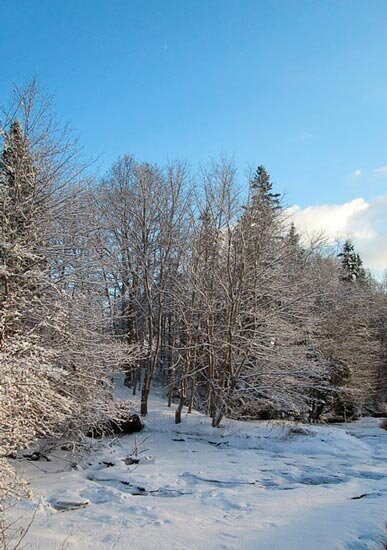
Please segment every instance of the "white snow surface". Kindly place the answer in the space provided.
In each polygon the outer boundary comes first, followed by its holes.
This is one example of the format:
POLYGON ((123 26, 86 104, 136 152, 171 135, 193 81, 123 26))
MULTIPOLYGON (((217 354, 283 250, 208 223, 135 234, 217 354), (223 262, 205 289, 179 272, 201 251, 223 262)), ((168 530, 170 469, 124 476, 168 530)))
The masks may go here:
POLYGON ((139 464, 126 464, 125 459, 133 454, 135 434, 104 440, 75 469, 69 463, 51 456, 51 461, 23 462, 21 469, 30 482, 35 498, 31 501, 22 501, 12 511, 12 516, 26 522, 35 510, 35 518, 23 542, 26 548, 37 550, 138 549, 176 550, 217 549, 285 550, 382 549, 387 517, 387 432, 379 428, 380 420, 368 418, 349 424, 330 426, 308 426, 287 422, 245 422, 225 420, 219 429, 212 428, 209 419, 200 413, 184 414, 182 424, 174 425, 174 408, 169 410, 163 397, 152 395, 145 430, 136 436, 141 451, 139 464))

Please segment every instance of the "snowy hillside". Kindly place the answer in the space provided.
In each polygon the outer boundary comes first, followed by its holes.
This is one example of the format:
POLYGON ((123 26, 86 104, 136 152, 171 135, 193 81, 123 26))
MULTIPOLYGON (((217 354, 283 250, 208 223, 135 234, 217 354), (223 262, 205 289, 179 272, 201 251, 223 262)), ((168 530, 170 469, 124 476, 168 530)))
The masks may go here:
POLYGON ((75 469, 62 460, 23 464, 23 472, 30 480, 36 499, 31 502, 21 502, 13 512, 14 517, 29 518, 38 504, 34 521, 25 540, 27 548, 49 550, 65 548, 74 550, 101 549, 207 549, 313 550, 381 548, 387 514, 387 432, 380 429, 378 420, 366 419, 350 424, 332 427, 258 422, 223 421, 221 429, 211 428, 209 419, 198 413, 184 416, 182 425, 176 426, 173 420, 174 410, 168 409, 161 398, 152 397, 145 430, 137 436, 139 464, 132 463, 135 435, 103 442, 96 452, 75 469))

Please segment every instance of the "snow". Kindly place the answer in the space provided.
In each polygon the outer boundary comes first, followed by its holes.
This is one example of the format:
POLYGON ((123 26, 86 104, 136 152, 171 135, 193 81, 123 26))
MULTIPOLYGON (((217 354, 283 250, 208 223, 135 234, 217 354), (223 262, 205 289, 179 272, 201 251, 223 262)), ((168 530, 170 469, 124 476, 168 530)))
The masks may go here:
POLYGON ((52 458, 51 462, 23 462, 23 472, 30 480, 36 499, 21 502, 12 511, 13 517, 27 520, 35 512, 35 518, 24 541, 26 548, 45 550, 154 549, 231 549, 288 550, 381 549, 387 515, 387 432, 379 428, 380 420, 367 418, 351 424, 328 426, 307 426, 286 422, 242 422, 226 420, 219 429, 212 428, 209 419, 197 412, 183 415, 183 423, 176 426, 174 422, 174 408, 169 410, 163 397, 154 395, 150 401, 145 430, 139 434, 104 441, 74 469, 69 462, 52 458), (139 449, 139 464, 128 464, 127 457, 133 456, 136 444, 139 449))

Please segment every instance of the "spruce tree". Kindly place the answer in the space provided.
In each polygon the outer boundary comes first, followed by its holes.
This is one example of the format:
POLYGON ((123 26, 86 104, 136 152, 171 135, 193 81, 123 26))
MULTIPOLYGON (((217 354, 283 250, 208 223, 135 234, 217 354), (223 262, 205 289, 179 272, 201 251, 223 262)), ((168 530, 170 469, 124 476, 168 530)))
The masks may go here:
POLYGON ((273 184, 270 180, 270 176, 267 172, 264 166, 259 165, 250 184, 253 194, 253 201, 258 201, 264 205, 274 209, 280 208, 280 193, 272 193, 273 184))
POLYGON ((287 238, 288 243, 295 248, 299 247, 300 236, 296 230, 294 222, 292 222, 290 226, 287 238))
POLYGON ((355 252, 354 246, 350 240, 346 240, 343 246, 342 250, 338 255, 339 258, 341 258, 341 265, 343 273, 342 276, 342 280, 350 282, 365 280, 366 274, 364 268, 362 267, 363 263, 361 259, 359 254, 355 252))
POLYGON ((27 310, 32 311, 39 293, 38 288, 41 277, 42 263, 42 257, 38 250, 40 237, 38 220, 42 206, 37 189, 36 172, 30 150, 30 143, 24 134, 20 121, 14 121, 5 137, 3 150, 0 159, 0 210, 1 214, 0 237, 0 258, 1 274, 0 299, 2 306, 0 341, 4 340, 6 332, 10 330, 16 330, 17 326, 27 322, 28 315, 27 310))

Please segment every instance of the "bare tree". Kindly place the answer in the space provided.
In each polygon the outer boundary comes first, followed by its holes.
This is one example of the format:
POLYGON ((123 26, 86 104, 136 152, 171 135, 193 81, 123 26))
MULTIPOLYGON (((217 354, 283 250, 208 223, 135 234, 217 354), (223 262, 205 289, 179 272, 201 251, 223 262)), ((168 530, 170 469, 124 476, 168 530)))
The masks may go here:
POLYGON ((105 329, 105 320, 97 296, 93 266, 88 263, 87 240, 83 231, 87 225, 82 222, 82 201, 74 185, 81 173, 74 145, 53 123, 46 100, 40 96, 35 82, 23 90, 16 89, 15 108, 3 123, 3 149, 0 159, 0 207, 1 215, 0 238, 0 455, 1 461, 0 484, 3 496, 15 494, 12 471, 3 460, 43 436, 64 435, 74 437, 92 426, 105 423, 111 418, 122 415, 122 410, 117 410, 112 394, 112 373, 127 353, 112 341, 105 329))
POLYGON ((136 163, 132 157, 126 156, 117 161, 104 179, 98 191, 98 195, 105 232, 106 253, 101 253, 110 270, 107 294, 112 297, 116 330, 130 342, 136 342, 142 350, 142 358, 135 369, 128 364, 128 377, 135 391, 141 377, 141 414, 146 416, 149 393, 156 372, 162 361, 168 361, 167 352, 169 345, 165 343, 165 333, 166 321, 171 326, 171 309, 167 304, 174 273, 178 268, 181 246, 181 234, 185 225, 184 218, 186 206, 186 190, 185 186, 186 172, 184 165, 175 162, 163 170, 155 166, 136 163))

